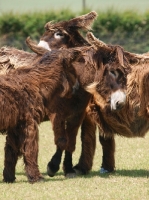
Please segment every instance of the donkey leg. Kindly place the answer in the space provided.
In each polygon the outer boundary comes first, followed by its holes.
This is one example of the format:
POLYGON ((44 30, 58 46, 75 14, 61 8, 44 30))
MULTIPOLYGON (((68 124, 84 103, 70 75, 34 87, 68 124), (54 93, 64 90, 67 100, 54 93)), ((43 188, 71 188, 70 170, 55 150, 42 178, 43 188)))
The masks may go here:
POLYGON ((91 170, 93 164, 93 160, 95 152, 96 142, 96 134, 95 136, 96 129, 96 125, 93 120, 92 120, 90 116, 86 115, 83 121, 81 128, 81 133, 82 149, 80 159, 78 164, 74 166, 76 173, 85 175, 86 174, 91 170))
POLYGON ((16 138, 15 134, 9 132, 7 136, 6 137, 5 151, 4 165, 3 176, 3 181, 9 183, 10 183, 14 182, 16 178, 15 177, 15 169, 19 154, 19 150, 17 146, 17 136, 16 138))
POLYGON ((43 180, 43 177, 40 172, 38 168, 37 159, 38 161, 38 129, 37 124, 33 119, 29 119, 27 123, 26 128, 24 144, 22 148, 23 148, 23 155, 25 166, 26 176, 27 174, 28 180, 31 184, 32 183, 43 180))
POLYGON ((56 152, 53 156, 50 162, 48 163, 47 168, 47 174, 51 177, 53 177, 55 174, 59 169, 59 168, 61 161, 62 153, 63 151, 59 148, 57 146, 57 151, 56 152))
POLYGON ((75 150, 76 142, 76 138, 80 124, 82 123, 82 118, 83 120, 84 113, 80 113, 79 115, 75 116, 74 116, 70 119, 69 120, 68 122, 67 120, 67 126, 66 130, 68 139, 68 143, 67 147, 65 151, 65 156, 63 164, 63 169, 65 176, 70 178, 76 176, 76 172, 73 168, 72 159, 72 155, 75 150))
POLYGON ((76 176, 76 173, 74 169, 73 170, 72 157, 72 153, 66 150, 65 153, 65 155, 63 165, 63 169, 65 176, 65 177, 70 178, 72 178, 76 176))
POLYGON ((54 115, 50 115, 50 120, 51 120, 54 133, 54 140, 57 147, 55 154, 54 154, 49 162, 48 161, 47 168, 47 174, 51 177, 53 177, 59 169, 60 167, 61 160, 62 154, 64 149, 66 149, 67 142, 67 138, 65 130, 65 122, 63 119, 62 121, 59 115, 53 114, 54 115))
POLYGON ((115 150, 115 139, 113 138, 106 138, 102 136, 99 136, 99 139, 102 146, 103 155, 102 158, 102 163, 101 167, 100 172, 101 173, 113 172, 115 168, 115 156, 114 158, 115 150))

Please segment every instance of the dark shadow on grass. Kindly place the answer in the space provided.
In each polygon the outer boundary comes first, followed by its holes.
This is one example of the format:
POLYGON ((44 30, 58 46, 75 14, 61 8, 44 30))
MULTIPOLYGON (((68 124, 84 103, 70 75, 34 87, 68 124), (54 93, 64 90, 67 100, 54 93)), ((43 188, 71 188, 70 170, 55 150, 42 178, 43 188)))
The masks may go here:
MULTIPOLYGON (((131 177, 136 178, 140 177, 149 178, 149 170, 140 169, 138 170, 116 170, 115 172, 102 174, 101 175, 99 171, 91 171, 89 174, 85 175, 78 175, 75 177, 73 178, 76 179, 81 177, 84 178, 91 178, 97 176, 101 178, 118 177, 131 177)), ((52 182, 67 181, 68 178, 65 177, 63 172, 57 172, 54 177, 49 177, 46 172, 43 172, 42 174, 44 178, 45 179, 41 182, 39 182, 40 183, 42 184, 43 181, 43 183, 46 182, 52 182), (61 178, 58 177, 61 176, 61 178)), ((18 172, 20 173, 16 173, 16 181, 12 184, 19 183, 28 183, 27 176, 26 178, 26 180, 19 181, 17 180, 17 176, 22 176, 22 175, 26 176, 24 172, 18 172)), ((3 180, 0 180, 0 184, 3 183, 4 183, 3 180)), ((38 183, 37 181, 37 185, 38 183)))
MULTIPOLYGON (((46 172, 41 172, 44 178, 45 179, 40 182, 37 182, 37 184, 39 183, 41 184, 45 182, 62 181, 67 180, 65 177, 63 172, 57 172, 54 177, 52 177, 48 176, 46 172), (61 176, 61 178, 58 177, 61 176)), ((13 183, 7 183, 5 184, 9 184, 24 183, 28 183, 30 184, 27 179, 25 172, 16 172, 15 177, 16 177, 16 181, 13 183), (20 176, 24 176, 26 179, 27 180, 18 181, 18 177, 20 176)), ((4 184, 3 180, 0 180, 0 184, 4 184)), ((35 182, 34 184, 36 184, 35 182)))
MULTIPOLYGON (((24 175, 25 177, 25 172, 17 172, 15 173, 17 177, 17 174, 19 176, 20 175, 24 175)), ((61 176, 59 175, 64 175, 64 173, 62 172, 58 172, 54 175, 56 176, 57 175, 61 176)), ((42 175, 45 176, 47 175, 47 172, 41 172, 42 175)))
POLYGON ((136 178, 141 177, 145 177, 149 178, 149 170, 139 169, 135 170, 116 170, 116 172, 112 174, 115 176, 121 176, 132 177, 136 178))
POLYGON ((138 170, 116 170, 115 172, 102 174, 98 171, 91 171, 88 175, 82 176, 86 178, 91 178, 95 176, 98 176, 102 178, 108 178, 112 176, 118 177, 122 176, 127 177, 132 177, 136 178, 141 177, 149 178, 149 170, 140 169, 138 170))

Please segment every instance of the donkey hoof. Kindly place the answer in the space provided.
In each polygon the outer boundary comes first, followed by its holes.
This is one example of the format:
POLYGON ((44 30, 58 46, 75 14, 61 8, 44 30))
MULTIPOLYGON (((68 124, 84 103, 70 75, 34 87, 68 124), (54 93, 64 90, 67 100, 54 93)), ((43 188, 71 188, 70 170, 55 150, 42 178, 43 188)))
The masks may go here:
POLYGON ((14 183, 15 181, 15 179, 3 179, 3 182, 8 183, 14 183))
POLYGON ((85 170, 83 169, 78 165, 77 165, 73 167, 74 170, 77 175, 85 175, 89 173, 89 170, 85 170))
POLYGON ((60 168, 55 167, 53 167, 55 166, 50 163, 48 163, 47 168, 47 174, 51 177, 53 177, 59 169, 60 168))
POLYGON ((68 173, 64 176, 67 178, 74 178, 78 175, 75 173, 68 173))
POLYGON ((44 180, 44 178, 41 174, 39 177, 33 178, 29 177, 31 178, 28 177, 28 179, 29 183, 33 184, 37 182, 43 182, 44 180))
POLYGON ((103 168, 100 168, 100 173, 102 174, 109 173, 109 171, 103 168))
POLYGON ((44 182, 45 178, 44 180, 44 177, 40 177, 37 181, 38 182, 44 182))

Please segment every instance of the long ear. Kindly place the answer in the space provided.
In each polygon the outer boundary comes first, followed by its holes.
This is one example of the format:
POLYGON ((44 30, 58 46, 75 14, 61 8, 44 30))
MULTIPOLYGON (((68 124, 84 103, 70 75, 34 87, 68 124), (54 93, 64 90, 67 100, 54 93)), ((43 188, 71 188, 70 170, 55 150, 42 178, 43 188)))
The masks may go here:
POLYGON ((54 30, 53 26, 54 28, 54 22, 52 21, 50 21, 46 23, 44 27, 46 30, 50 30, 48 29, 52 30, 52 27, 54 30))
POLYGON ((144 58, 144 55, 142 54, 137 54, 126 51, 124 51, 124 54, 127 59, 131 65, 137 65, 139 63, 140 59, 144 58))
POLYGON ((94 45, 98 47, 108 46, 102 41, 101 41, 94 36, 92 32, 88 32, 86 35, 86 37, 88 41, 91 45, 94 45))
POLYGON ((97 48, 102 48, 107 51, 111 52, 112 49, 105 43, 102 41, 96 38, 93 34, 94 33, 88 32, 86 35, 86 37, 88 41, 91 45, 93 45, 97 48))
POLYGON ((88 30, 92 29, 91 28, 91 26, 93 22, 96 18, 97 17, 97 13, 94 11, 93 11, 89 13, 78 17, 72 19, 68 21, 68 27, 73 28, 88 30))
POLYGON ((122 48, 123 47, 117 46, 116 49, 119 62, 122 67, 124 67, 124 52, 122 48))
POLYGON ((30 38, 29 36, 26 40, 26 43, 27 45, 31 50, 39 55, 42 55, 46 53, 47 52, 48 52, 50 51, 46 49, 37 45, 35 42, 30 39, 30 38))

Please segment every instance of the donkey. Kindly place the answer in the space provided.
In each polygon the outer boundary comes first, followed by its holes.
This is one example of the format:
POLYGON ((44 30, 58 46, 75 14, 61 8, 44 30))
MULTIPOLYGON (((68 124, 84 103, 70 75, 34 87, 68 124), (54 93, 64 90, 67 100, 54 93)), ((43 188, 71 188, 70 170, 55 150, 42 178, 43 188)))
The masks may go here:
MULTIPOLYGON (((5 75, 0 75, 0 97, 1 101, 0 112, 0 130, 6 132, 5 156, 3 176, 5 182, 15 182, 15 168, 18 158, 22 155, 24 161, 26 174, 28 178, 29 182, 33 183, 42 180, 43 178, 38 168, 38 124, 41 123, 46 115, 52 115, 51 120, 57 119, 55 125, 59 125, 58 119, 55 118, 54 114, 60 118, 60 122, 64 121, 66 126, 69 128, 73 118, 74 122, 73 127, 76 127, 76 123, 81 123, 85 110, 91 95, 84 89, 88 90, 96 85, 96 94, 102 94, 103 103, 111 109, 116 106, 118 100, 124 104, 126 99, 124 89, 121 85, 123 78, 120 82, 119 77, 114 76, 114 71, 118 71, 119 73, 128 73, 123 68, 116 55, 116 48, 110 47, 96 48, 92 47, 82 47, 58 50, 53 51, 46 53, 35 65, 24 67, 20 67, 12 71, 5 75), (118 94, 120 94, 122 98, 118 98, 118 94), (102 92, 106 89, 106 93, 102 92), (113 99, 115 103, 113 105, 113 99)), ((70 143, 74 143, 76 134, 72 133, 68 133, 68 137, 70 138, 67 150, 67 157, 71 151, 71 147, 70 143)), ((53 128, 58 128, 56 134, 58 135, 62 125, 53 128)), ((69 168, 65 157, 64 162, 67 170, 69 168)), ((123 63, 127 66, 127 61, 123 63)))
MULTIPOLYGON (((37 45, 28 38, 26 39, 27 45, 36 53, 32 53, 24 52, 24 51, 13 48, 7 47, 2 47, 0 50, 0 73, 5 74, 19 67, 20 66, 27 66, 34 63, 38 62, 43 54, 47 52, 46 47, 49 51, 50 50, 61 48, 69 48, 79 46, 90 46, 90 45, 79 32, 79 30, 87 30, 91 29, 91 25, 97 16, 96 12, 93 11, 89 13, 88 14, 77 17, 68 21, 64 21, 55 23, 51 22, 46 23, 45 27, 46 31, 45 32, 41 38, 37 49, 37 45)), ((61 145, 65 145, 65 142, 61 142, 61 145)), ((52 119, 52 115, 50 115, 51 121, 52 119)), ((47 118, 43 119, 47 121, 47 118)), ((64 141, 66 140, 62 140, 60 141, 64 141)))
MULTIPOLYGON (((54 176, 59 169, 59 167, 63 150, 65 150, 65 156, 63 165, 63 169, 66 177, 70 177, 75 175, 76 173, 72 166, 72 154, 75 149, 76 137, 78 129, 84 119, 85 115, 86 108, 91 98, 91 95, 87 96, 84 95, 85 101, 80 101, 80 97, 82 97, 82 93, 78 90, 73 101, 76 103, 65 102, 67 101, 63 98, 58 100, 58 105, 63 105, 62 110, 54 111, 54 113, 49 113, 49 117, 52 123, 55 136, 55 142, 57 146, 57 150, 49 163, 48 162, 47 171, 49 176, 54 176), (77 110, 75 104, 77 104, 77 110), (70 113, 68 115, 68 109, 70 113), (78 109, 79 107, 79 111, 77 111, 78 109)), ((106 55, 108 56, 106 58, 102 58, 104 64, 106 61, 108 65, 112 65, 112 69, 111 72, 118 82, 123 82, 123 86, 125 85, 126 75, 129 70, 129 66, 127 66, 127 61, 123 57, 123 51, 121 47, 117 46, 107 46, 102 44, 98 47, 95 43, 95 47, 97 50, 96 54, 86 56, 86 61, 92 68, 92 65, 99 65, 101 58, 97 52, 103 51, 104 54, 105 49, 109 49, 111 53, 106 55)), ((120 93, 120 98, 110 102, 112 103, 111 109, 115 110, 119 108, 124 104, 123 99, 122 102, 120 93)), ((106 105, 102 97, 106 92, 106 88, 102 86, 102 92, 100 97, 100 101, 103 102, 103 107, 106 105)), ((83 77, 85 72, 82 71, 82 68, 78 68, 80 74, 83 73, 83 77)), ((95 132, 96 125, 94 123, 93 127, 95 132)), ((87 118, 87 125, 89 121, 89 118, 87 118)), ((85 77, 84 82, 88 81, 85 77)))
MULTIPOLYGON (((98 125, 99 131, 99 139, 102 146, 103 155, 102 160, 102 164, 100 170, 101 173, 113 172, 115 169, 115 156, 114 158, 115 150, 115 140, 114 138, 116 134, 127 137, 144 137, 147 133, 149 129, 148 114, 148 82, 149 72, 148 68, 149 64, 149 54, 147 53, 141 55, 128 52, 124 51, 124 55, 128 60, 128 62, 131 68, 131 72, 127 75, 127 99, 126 103, 122 109, 118 112, 114 112, 109 111, 107 115, 107 109, 102 109, 102 104, 95 97, 91 107, 89 108, 87 114, 89 118, 91 117, 94 125, 94 121, 98 125)), ((78 173, 85 174, 91 170, 95 148, 95 136, 94 129, 88 131, 87 128, 87 123, 85 123, 82 132, 82 150, 79 162, 74 168, 78 173), (91 149, 92 153, 88 157, 88 149, 91 149)), ((89 42, 93 43, 100 44, 100 40, 93 40, 89 42)), ((92 94, 95 95, 94 91, 92 94)))

